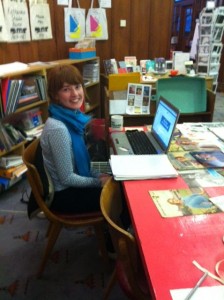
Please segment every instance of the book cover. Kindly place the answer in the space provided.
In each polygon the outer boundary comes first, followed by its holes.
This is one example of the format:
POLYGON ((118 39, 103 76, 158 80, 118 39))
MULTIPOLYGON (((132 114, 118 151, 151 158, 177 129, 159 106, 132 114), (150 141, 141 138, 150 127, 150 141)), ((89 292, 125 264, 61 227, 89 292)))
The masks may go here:
POLYGON ((25 78, 24 77, 23 81, 20 94, 18 98, 17 104, 18 106, 19 107, 25 104, 32 103, 32 102, 40 100, 39 96, 39 92, 37 82, 36 76, 33 76, 25 78))
POLYGON ((221 151, 192 151, 194 152, 190 152, 190 153, 198 162, 202 164, 206 167, 224 167, 224 153, 221 151))
POLYGON ((220 174, 214 169, 210 168, 212 169, 189 170, 185 171, 180 171, 179 173, 180 175, 188 185, 190 188, 195 187, 211 187, 224 186, 224 177, 220 174))
POLYGON ((177 139, 177 143, 186 151, 190 151, 195 150, 199 151, 200 150, 207 150, 205 149, 212 150, 219 150, 220 148, 220 143, 219 143, 214 140, 213 141, 206 139, 206 135, 204 133, 204 138, 196 139, 192 139, 188 137, 182 136, 177 139))
POLYGON ((211 202, 207 193, 201 188, 191 188, 187 189, 178 189, 168 190, 148 191, 153 201, 160 213, 162 217, 168 218, 171 217, 176 217, 192 215, 211 214, 221 212, 221 211, 215 204, 211 202))
POLYGON ((2 96, 3 106, 3 111, 5 115, 7 107, 8 96, 10 88, 11 80, 8 78, 2 78, 1 81, 2 96))
POLYGON ((103 60, 104 67, 106 75, 113 74, 118 74, 118 70, 117 63, 115 59, 106 59, 108 60, 103 60))
POLYGON ((126 65, 127 66, 136 66, 137 64, 137 60, 136 56, 126 56, 124 57, 124 61, 126 65))
POLYGON ((205 168, 202 164, 195 159, 189 152, 185 151, 180 151, 178 152, 169 152, 168 155, 169 158, 174 167, 178 170, 188 170, 201 169, 205 168))

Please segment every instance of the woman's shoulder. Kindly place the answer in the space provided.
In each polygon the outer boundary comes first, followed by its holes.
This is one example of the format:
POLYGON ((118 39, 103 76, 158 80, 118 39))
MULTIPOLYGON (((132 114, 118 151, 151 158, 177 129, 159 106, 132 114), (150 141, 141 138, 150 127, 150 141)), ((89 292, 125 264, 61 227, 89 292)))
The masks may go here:
POLYGON ((61 121, 51 117, 48 117, 45 123, 45 126, 49 126, 53 125, 54 126, 65 127, 65 124, 61 121))
POLYGON ((48 135, 51 134, 62 135, 60 134, 67 135, 69 133, 67 128, 64 123, 60 121, 53 118, 49 117, 45 123, 44 130, 43 128, 42 136, 48 135))

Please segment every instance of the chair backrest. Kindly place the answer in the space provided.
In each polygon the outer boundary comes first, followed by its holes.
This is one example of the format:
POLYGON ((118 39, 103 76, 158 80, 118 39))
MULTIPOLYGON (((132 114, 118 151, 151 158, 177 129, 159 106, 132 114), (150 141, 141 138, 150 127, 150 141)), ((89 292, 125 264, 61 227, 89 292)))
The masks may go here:
POLYGON ((48 204, 49 196, 49 188, 50 184, 44 167, 42 155, 42 151, 40 147, 40 142, 39 138, 31 142, 25 149, 23 153, 23 160, 27 168, 27 175, 31 188, 31 194, 28 205, 28 214, 31 218, 33 213, 37 213, 39 209, 39 211, 43 211, 48 218, 54 221, 57 217, 50 211, 48 207, 49 203, 48 204))
POLYGON ((101 195, 100 204, 102 213, 108 223, 109 229, 115 250, 118 256, 118 260, 122 263, 126 273, 128 281, 131 286, 136 286, 136 279, 138 275, 138 253, 134 236, 126 230, 122 228, 122 223, 120 219, 122 208, 122 203, 119 183, 115 181, 111 177, 104 186, 101 195))

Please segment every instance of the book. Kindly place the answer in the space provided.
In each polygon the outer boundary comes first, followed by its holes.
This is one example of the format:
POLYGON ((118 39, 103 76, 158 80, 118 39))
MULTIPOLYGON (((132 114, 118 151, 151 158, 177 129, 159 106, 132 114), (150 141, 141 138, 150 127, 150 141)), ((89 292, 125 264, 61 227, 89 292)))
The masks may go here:
POLYGON ((126 65, 126 67, 131 66, 136 66, 137 64, 137 60, 136 56, 125 56, 124 59, 124 61, 126 65))
POLYGON ((10 179, 15 177, 19 177, 20 176, 27 171, 27 169, 26 165, 22 163, 23 164, 21 164, 17 166, 8 168, 9 169, 1 168, 0 169, 0 177, 2 177, 10 179))
POLYGON ((148 191, 153 201, 161 215, 163 217, 167 218, 172 217, 176 217, 192 215, 211 214, 217 213, 221 211, 215 204, 211 202, 207 193, 201 188, 189 188, 185 189, 176 189, 166 190, 148 191))
POLYGON ((8 134, 4 126, 0 123, 0 139, 2 144, 4 145, 5 151, 9 151, 14 144, 11 138, 8 134))
POLYGON ((127 73, 127 70, 125 61, 118 61, 118 73, 127 73))
POLYGON ((115 59, 106 59, 108 60, 103 60, 104 67, 106 75, 113 74, 118 74, 118 68, 117 63, 115 59))
POLYGON ((176 152, 170 152, 169 151, 168 156, 173 166, 178 170, 188 170, 201 169, 205 168, 202 164, 195 159, 188 151, 180 151, 176 152))
POLYGON ((0 157, 0 167, 3 168, 7 169, 11 167, 15 167, 20 165, 23 164, 23 160, 21 155, 17 155, 11 154, 6 156, 0 157))
POLYGON ((4 127, 7 133, 10 137, 13 143, 16 144, 17 144, 25 140, 25 138, 22 133, 11 125, 12 124, 7 123, 3 125, 5 126, 4 127))
POLYGON ((193 151, 189 153, 199 162, 206 167, 224 167, 224 153, 221 151, 193 151))
POLYGON ((163 154, 158 154, 156 155, 111 155, 110 160, 111 169, 115 179, 118 180, 140 180, 147 179, 166 178, 177 177, 178 173, 177 172, 168 159, 167 155, 163 154))
POLYGON ((22 85, 20 95, 19 95, 17 103, 18 107, 32 103, 36 101, 40 100, 39 85, 38 87, 37 81, 37 77, 35 76, 27 76, 29 77, 24 77, 22 81, 22 85))

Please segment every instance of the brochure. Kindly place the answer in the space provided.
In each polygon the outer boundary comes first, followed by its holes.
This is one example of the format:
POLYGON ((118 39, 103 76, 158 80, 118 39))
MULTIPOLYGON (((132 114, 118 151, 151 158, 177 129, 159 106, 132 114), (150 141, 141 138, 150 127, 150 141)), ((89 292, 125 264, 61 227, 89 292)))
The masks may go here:
POLYGON ((152 86, 150 85, 138 84, 134 83, 130 83, 128 84, 127 97, 127 102, 126 113, 129 114, 149 114, 150 112, 150 104, 151 92, 152 86))

